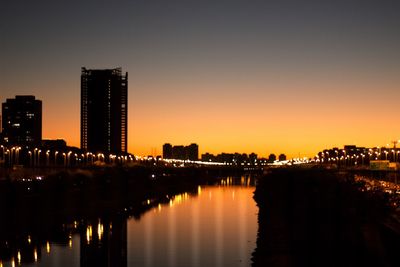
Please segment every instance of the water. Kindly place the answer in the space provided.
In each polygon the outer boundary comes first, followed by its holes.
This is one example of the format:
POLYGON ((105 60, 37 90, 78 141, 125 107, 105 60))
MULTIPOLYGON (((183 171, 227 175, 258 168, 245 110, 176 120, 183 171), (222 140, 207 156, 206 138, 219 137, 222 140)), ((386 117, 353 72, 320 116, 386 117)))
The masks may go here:
POLYGON ((63 224, 63 233, 59 234, 59 240, 54 240, 35 245, 30 236, 25 237, 25 245, 18 248, 7 254, 4 249, 0 256, 2 260, 0 266, 41 266, 45 267, 56 266, 119 266, 150 266, 251 266, 251 253, 255 250, 258 226, 257 221, 258 207, 253 199, 254 185, 254 179, 243 177, 239 179, 228 178, 213 186, 199 186, 196 193, 183 193, 179 195, 168 196, 169 202, 161 204, 155 203, 151 199, 145 203, 152 207, 139 218, 119 216, 88 221, 79 221, 63 224))

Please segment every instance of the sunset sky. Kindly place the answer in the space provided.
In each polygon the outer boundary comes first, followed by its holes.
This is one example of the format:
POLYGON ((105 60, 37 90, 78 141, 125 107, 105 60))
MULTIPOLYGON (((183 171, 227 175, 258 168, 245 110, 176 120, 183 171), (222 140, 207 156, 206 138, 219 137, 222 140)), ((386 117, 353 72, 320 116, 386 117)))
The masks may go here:
POLYGON ((312 156, 323 148, 353 144, 364 146, 381 146, 400 138, 400 1, 347 1, 343 0, 327 1, 208 0, 202 1, 137 0, 114 1, 31 1, 13 0, 0 3, 0 101, 22 94, 34 95, 43 101, 43 138, 64 138, 69 145, 80 146, 80 68, 121 68, 129 73, 128 151, 135 154, 150 155, 155 148, 160 155, 162 143, 183 144, 198 143, 201 153, 238 152, 246 153, 255 152, 262 156, 272 153, 286 153, 289 157, 312 156))

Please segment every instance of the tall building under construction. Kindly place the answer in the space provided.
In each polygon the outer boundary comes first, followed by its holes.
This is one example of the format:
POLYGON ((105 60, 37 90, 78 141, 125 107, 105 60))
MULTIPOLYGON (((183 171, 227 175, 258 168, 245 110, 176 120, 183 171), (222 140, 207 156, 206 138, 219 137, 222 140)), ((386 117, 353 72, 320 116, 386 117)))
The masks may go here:
POLYGON ((122 74, 122 68, 108 69, 87 69, 83 67, 81 71, 81 148, 93 152, 105 152, 116 153, 127 152, 127 109, 128 73, 122 74))

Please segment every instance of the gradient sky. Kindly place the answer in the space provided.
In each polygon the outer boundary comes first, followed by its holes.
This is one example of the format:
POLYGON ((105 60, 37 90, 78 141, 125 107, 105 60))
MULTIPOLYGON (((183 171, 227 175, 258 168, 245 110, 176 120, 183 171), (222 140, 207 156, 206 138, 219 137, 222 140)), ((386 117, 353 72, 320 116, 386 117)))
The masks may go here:
POLYGON ((0 102, 19 94, 33 94, 43 101, 43 138, 65 138, 69 145, 79 146, 80 118, 80 70, 82 66, 89 68, 112 68, 120 66, 129 73, 128 150, 139 155, 150 155, 155 148, 160 155, 162 143, 185 144, 197 142, 201 152, 257 152, 261 157, 273 153, 285 153, 289 156, 311 156, 323 148, 351 144, 363 146, 380 146, 400 138, 400 130, 398 102, 400 98, 400 1, 323 1, 269 1, 265 0, 189 1, 150 0, 102 1, 29 1, 13 0, 0 3, 0 102))

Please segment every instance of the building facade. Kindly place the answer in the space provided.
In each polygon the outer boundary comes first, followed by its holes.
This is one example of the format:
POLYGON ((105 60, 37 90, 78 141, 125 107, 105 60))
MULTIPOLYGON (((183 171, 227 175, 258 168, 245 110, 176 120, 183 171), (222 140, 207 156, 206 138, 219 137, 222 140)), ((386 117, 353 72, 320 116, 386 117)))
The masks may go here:
POLYGON ((24 144, 28 145, 32 144, 40 144, 42 137, 42 101, 35 99, 35 96, 17 96, 12 99, 7 99, 5 103, 2 103, 2 137, 5 144, 15 144, 19 145, 24 144))
POLYGON ((168 143, 165 143, 163 146, 163 158, 166 159, 171 159, 173 158, 172 149, 172 145, 168 143))
POLYGON ((198 145, 194 143, 193 143, 187 146, 179 145, 172 146, 171 144, 167 143, 163 145, 163 158, 166 159, 175 159, 186 160, 197 161, 198 159, 198 152, 199 154, 198 145))
POLYGON ((199 154, 198 145, 193 143, 188 146, 185 147, 187 159, 191 160, 192 161, 197 161, 199 158, 199 154))
POLYGON ((127 113, 128 105, 127 101, 128 85, 128 73, 122 75, 122 68, 108 69, 87 69, 83 67, 81 71, 81 149, 97 152, 109 152, 116 153, 127 152, 127 113))

